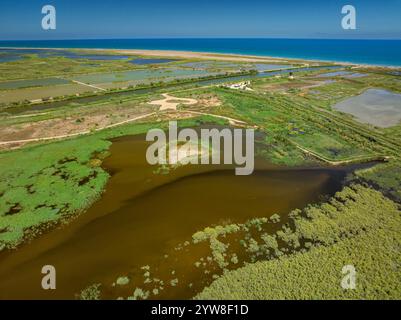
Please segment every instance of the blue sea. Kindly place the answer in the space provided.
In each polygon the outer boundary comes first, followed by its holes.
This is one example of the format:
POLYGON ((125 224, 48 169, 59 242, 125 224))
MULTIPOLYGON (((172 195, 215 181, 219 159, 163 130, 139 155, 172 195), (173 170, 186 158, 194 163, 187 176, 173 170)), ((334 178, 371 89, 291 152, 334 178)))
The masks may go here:
POLYGON ((116 49, 141 49, 172 50, 237 54, 306 59, 366 64, 390 66, 401 66, 401 40, 376 40, 302 39, 222 39, 198 39, 114 39, 92 40, 45 40, 29 41, 0 41, 0 47, 55 48, 93 48, 116 49))

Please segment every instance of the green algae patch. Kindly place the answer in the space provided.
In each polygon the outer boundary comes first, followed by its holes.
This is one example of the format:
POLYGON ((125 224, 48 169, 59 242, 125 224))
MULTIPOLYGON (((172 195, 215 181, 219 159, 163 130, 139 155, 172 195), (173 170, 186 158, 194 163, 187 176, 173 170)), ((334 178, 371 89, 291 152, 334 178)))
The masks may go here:
POLYGON ((0 243, 8 247, 13 247, 17 245, 26 237, 33 237, 42 231, 34 227, 54 224, 87 207, 100 195, 109 175, 99 167, 91 166, 92 154, 107 149, 110 143, 103 140, 92 139, 87 139, 87 143, 81 143, 77 141, 68 141, 41 146, 0 154, 0 188, 1 192, 0 205, 0 243))
POLYGON ((376 186, 381 190, 389 197, 397 202, 401 203, 401 172, 399 163, 396 161, 392 161, 384 164, 377 165, 369 169, 359 170, 355 172, 355 176, 360 179, 376 186))

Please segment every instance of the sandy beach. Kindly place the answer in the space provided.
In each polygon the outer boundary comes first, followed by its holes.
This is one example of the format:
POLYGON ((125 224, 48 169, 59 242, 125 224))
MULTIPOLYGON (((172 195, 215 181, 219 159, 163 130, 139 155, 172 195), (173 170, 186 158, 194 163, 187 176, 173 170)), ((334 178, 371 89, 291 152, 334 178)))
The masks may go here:
POLYGON ((177 50, 160 50, 138 49, 121 49, 99 48, 70 48, 24 47, 1 47, 0 49, 30 49, 53 50, 80 50, 94 52, 100 52, 126 55, 150 57, 168 58, 187 59, 197 59, 223 61, 258 63, 303 63, 313 65, 328 63, 336 65, 352 66, 357 67, 369 68, 400 69, 399 66, 367 64, 356 63, 344 61, 319 60, 311 59, 290 58, 266 56, 262 56, 239 54, 228 54, 208 52, 181 51, 177 50))
POLYGON ((119 54, 136 55, 155 57, 181 58, 188 59, 209 59, 223 61, 229 61, 261 63, 307 63, 311 65, 316 64, 327 63, 341 65, 361 67, 375 67, 393 69, 400 69, 396 66, 386 66, 370 64, 361 64, 344 61, 315 60, 313 59, 287 58, 282 57, 260 56, 236 54, 226 54, 207 52, 178 51, 168 50, 155 50, 133 49, 81 49, 84 50, 103 51, 112 52, 119 54))
POLYGON ((139 55, 148 56, 159 56, 175 58, 196 59, 209 59, 225 61, 230 61, 255 62, 278 62, 276 61, 284 62, 288 62, 288 59, 282 58, 265 57, 259 56, 255 56, 227 54, 223 54, 204 52, 179 51, 161 50, 155 50, 123 49, 112 50, 121 54, 139 55))
MULTIPOLYGON (((225 61, 251 62, 262 63, 279 63, 304 62, 317 63, 328 62, 324 61, 313 60, 277 57, 260 56, 236 54, 227 54, 207 52, 180 51, 174 50, 156 50, 134 49, 115 49, 93 48, 64 48, 30 47, 0 47, 0 49, 22 49, 55 50, 79 50, 95 52, 100 52, 127 55, 140 56, 187 59, 199 59, 225 61)), ((337 63, 336 61, 331 63, 337 63)))

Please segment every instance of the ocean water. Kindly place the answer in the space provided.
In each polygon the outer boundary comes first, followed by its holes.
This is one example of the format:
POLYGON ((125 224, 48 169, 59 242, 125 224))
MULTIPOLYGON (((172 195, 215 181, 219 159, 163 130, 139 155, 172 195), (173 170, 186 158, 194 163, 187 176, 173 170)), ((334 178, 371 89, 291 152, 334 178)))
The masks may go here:
POLYGON ((241 54, 264 56, 307 59, 379 65, 392 66, 401 66, 401 40, 365 40, 313 39, 107 39, 99 40, 49 40, 27 41, 0 41, 0 47, 53 48, 93 48, 116 49, 139 49, 172 50, 204 52, 241 54))

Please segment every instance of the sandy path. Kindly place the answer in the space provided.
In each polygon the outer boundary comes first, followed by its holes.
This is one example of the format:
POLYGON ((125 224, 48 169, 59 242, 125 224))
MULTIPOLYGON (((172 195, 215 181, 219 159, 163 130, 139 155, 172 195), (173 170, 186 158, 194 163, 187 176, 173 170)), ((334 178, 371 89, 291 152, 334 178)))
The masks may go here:
POLYGON ((50 112, 45 112, 41 113, 29 114, 16 116, 6 117, 8 119, 13 119, 24 118, 33 117, 45 115, 49 113, 50 112))
POLYGON ((237 124, 246 125, 247 123, 241 120, 236 119, 224 116, 208 113, 193 111, 186 110, 185 112, 188 113, 196 115, 204 115, 213 117, 227 120, 231 123, 229 124, 237 124))
POLYGON ((148 103, 152 105, 160 106, 160 111, 169 110, 177 110, 177 106, 180 104, 191 105, 198 103, 199 102, 195 99, 187 98, 178 98, 167 94, 163 94, 161 95, 165 98, 164 99, 152 101, 148 103))
POLYGON ((180 58, 193 59, 208 59, 224 61, 232 61, 255 62, 278 62, 276 61, 286 62, 288 59, 280 58, 276 58, 259 56, 245 55, 237 55, 223 54, 203 52, 179 51, 169 50, 151 50, 129 49, 113 49, 113 51, 123 54, 138 55, 162 57, 180 58))

